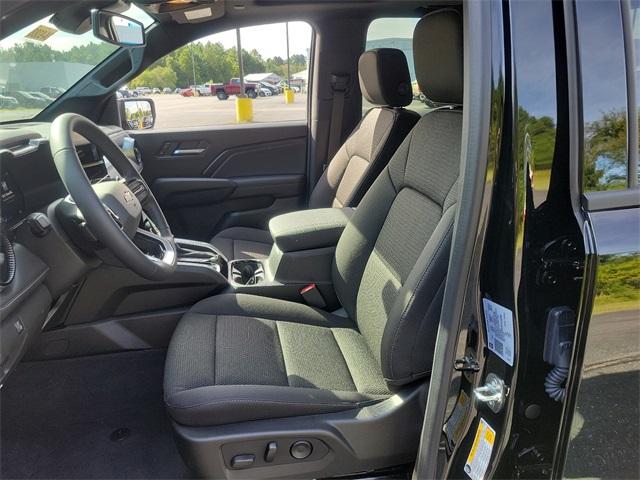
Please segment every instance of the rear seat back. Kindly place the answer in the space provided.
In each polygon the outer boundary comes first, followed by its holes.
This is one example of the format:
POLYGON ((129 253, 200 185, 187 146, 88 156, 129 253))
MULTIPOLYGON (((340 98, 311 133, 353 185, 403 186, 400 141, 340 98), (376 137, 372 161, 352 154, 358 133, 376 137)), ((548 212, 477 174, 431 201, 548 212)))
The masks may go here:
POLYGON ((370 103, 376 106, 368 111, 339 150, 334 156, 310 195, 309 208, 356 206, 376 178, 389 161, 396 149, 420 118, 418 113, 403 108, 411 103, 413 96, 409 71, 405 55, 401 50, 389 48, 381 48, 364 52, 360 57, 358 66, 360 87, 364 98, 370 103))

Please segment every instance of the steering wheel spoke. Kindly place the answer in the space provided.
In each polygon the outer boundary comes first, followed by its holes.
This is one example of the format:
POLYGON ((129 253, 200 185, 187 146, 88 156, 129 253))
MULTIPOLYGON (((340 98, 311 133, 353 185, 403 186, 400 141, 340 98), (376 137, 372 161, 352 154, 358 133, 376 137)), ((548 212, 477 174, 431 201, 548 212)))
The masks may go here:
MULTIPOLYGON (((171 230, 161 209, 148 186, 134 165, 106 133, 91 121, 77 114, 66 113, 57 117, 51 126, 50 146, 55 165, 64 184, 88 229, 100 244, 111 251, 120 262, 142 276, 151 280, 162 280, 174 273, 177 262, 177 250, 171 230), (111 163, 120 176, 92 184, 88 179, 74 146, 74 133, 79 134, 97 147, 111 163)), ((67 222, 72 236, 76 234, 78 246, 89 250, 94 247, 84 245, 85 241, 74 231, 73 222, 67 222)), ((70 213, 57 209, 62 218, 70 213)))
POLYGON ((175 245, 167 239, 160 235, 142 228, 138 228, 133 238, 134 244, 148 257, 154 261, 158 261, 170 265, 174 263, 177 255, 175 245))
POLYGON ((144 208, 147 204, 150 198, 150 193, 148 188, 145 182, 137 178, 133 178, 131 179, 127 179, 125 183, 136 197, 140 203, 144 208))

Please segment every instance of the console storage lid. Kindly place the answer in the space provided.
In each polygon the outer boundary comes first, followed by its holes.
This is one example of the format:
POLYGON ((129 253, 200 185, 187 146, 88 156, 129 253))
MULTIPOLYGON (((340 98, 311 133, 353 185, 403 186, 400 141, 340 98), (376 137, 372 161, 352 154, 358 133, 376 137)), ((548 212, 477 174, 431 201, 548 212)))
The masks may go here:
POLYGON ((335 246, 354 211, 354 208, 320 208, 293 212, 277 216, 271 219, 269 223, 269 229, 275 244, 283 252, 289 252, 314 249, 335 246))

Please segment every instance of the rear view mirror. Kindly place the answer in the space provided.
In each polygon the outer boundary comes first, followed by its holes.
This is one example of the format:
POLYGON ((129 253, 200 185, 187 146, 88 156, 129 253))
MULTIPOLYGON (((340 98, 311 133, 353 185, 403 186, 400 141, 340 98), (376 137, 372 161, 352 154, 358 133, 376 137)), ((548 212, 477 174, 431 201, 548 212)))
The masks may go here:
POLYGON ((145 45, 145 33, 143 24, 130 18, 114 12, 93 9, 91 12, 91 20, 94 36, 106 42, 123 47, 141 47, 145 45))
POLYGON ((129 130, 136 130, 153 128, 155 121, 155 107, 154 102, 150 99, 119 99, 120 107, 121 123, 123 128, 129 130))

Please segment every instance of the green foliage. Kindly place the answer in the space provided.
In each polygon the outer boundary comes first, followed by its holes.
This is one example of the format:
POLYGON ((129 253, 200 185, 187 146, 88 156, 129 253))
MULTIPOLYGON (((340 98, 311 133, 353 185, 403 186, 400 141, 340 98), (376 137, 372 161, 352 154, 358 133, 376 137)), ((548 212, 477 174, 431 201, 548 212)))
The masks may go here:
MULTIPOLYGON (((211 81, 219 83, 228 82, 230 78, 239 76, 239 68, 237 58, 237 51, 235 47, 227 49, 220 43, 191 43, 174 51, 156 62, 131 82, 131 87, 144 86, 163 88, 185 87, 194 84, 194 69, 197 84, 211 81)), ((25 42, 6 49, 0 49, 0 62, 26 63, 31 62, 67 62, 97 65, 117 49, 116 46, 106 43, 90 43, 86 45, 74 47, 67 51, 52 50, 48 45, 29 42, 25 42)), ((245 75, 250 73, 273 72, 286 79, 287 69, 286 60, 278 56, 264 60, 257 50, 247 51, 243 49, 243 63, 245 75)), ((291 74, 306 69, 306 56, 299 54, 291 56, 291 74)))
POLYGON ((601 118, 585 125, 584 174, 584 184, 586 190, 607 190, 626 187, 627 181, 624 168, 627 160, 627 151, 626 112, 622 110, 614 110, 603 113, 601 118), (604 160, 606 166, 598 165, 598 160, 604 160))
POLYGON ((640 307, 640 255, 613 256, 603 255, 597 273, 596 307, 602 309, 606 309, 607 303, 613 303, 618 304, 629 303, 629 306, 640 307))
MULTIPOLYGON (((208 43, 195 43, 184 46, 167 55, 153 64, 148 70, 153 70, 158 67, 165 67, 176 73, 176 86, 185 87, 194 84, 194 68, 195 70, 195 83, 200 84, 208 82, 223 83, 228 82, 230 78, 240 76, 239 67, 237 59, 237 51, 235 47, 225 49, 221 43, 208 43)), ((286 60, 278 56, 264 60, 257 50, 247 51, 243 49, 243 66, 245 75, 253 73, 272 72, 286 78, 287 69, 286 60)), ((291 74, 306 69, 306 57, 302 55, 292 55, 291 60, 291 74)), ((144 72, 132 82, 132 86, 153 86, 149 83, 157 83, 147 79, 142 83, 138 80, 148 72, 144 72)))
POLYGON ((163 88, 168 87, 172 89, 176 88, 177 82, 177 74, 168 67, 158 66, 146 70, 129 84, 131 88, 133 88, 145 86, 153 88, 163 88))
POLYGON ((116 46, 106 43, 96 43, 92 42, 86 45, 76 46, 67 51, 59 51, 51 49, 48 45, 30 42, 19 43, 8 49, 0 49, 0 62, 13 62, 18 63, 41 62, 63 62, 80 63, 92 65, 96 65, 101 62, 116 50, 116 46))
POLYGON ((536 171, 541 170, 549 169, 553 161, 556 133, 555 125, 553 120, 550 116, 536 117, 530 114, 520 106, 518 124, 521 131, 520 138, 524 139, 523 133, 528 133, 531 141, 532 155, 531 160, 536 171))

